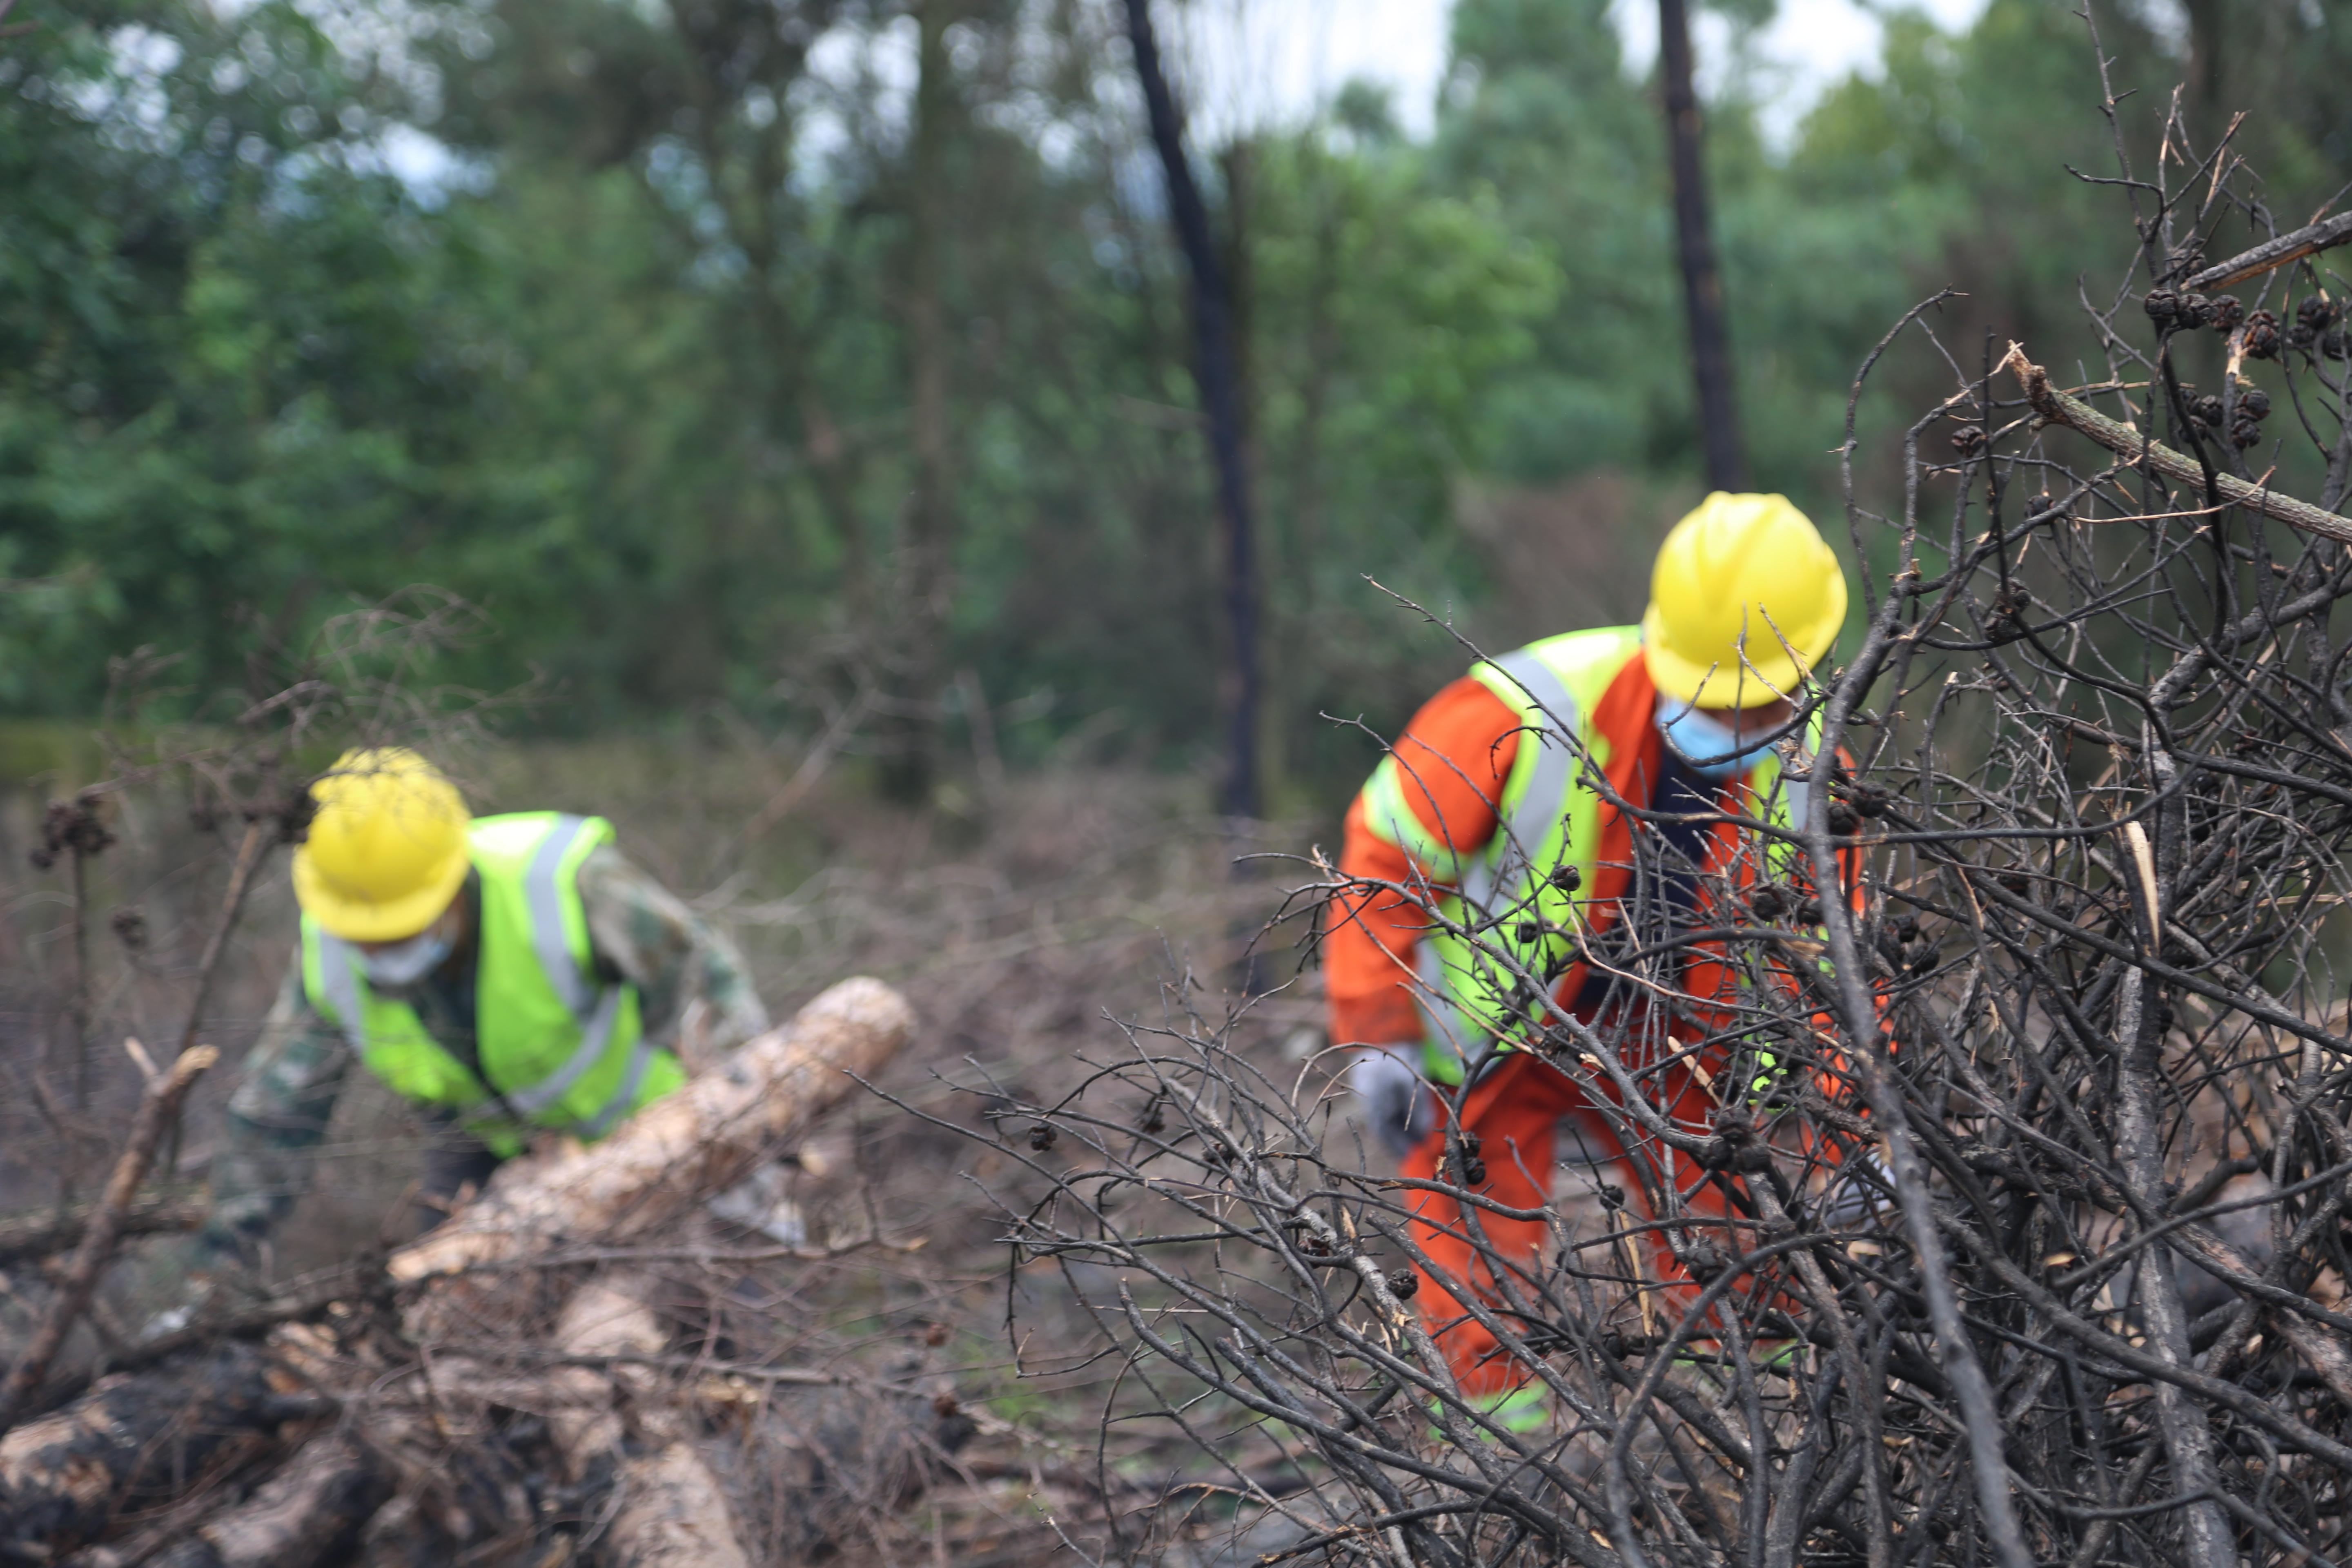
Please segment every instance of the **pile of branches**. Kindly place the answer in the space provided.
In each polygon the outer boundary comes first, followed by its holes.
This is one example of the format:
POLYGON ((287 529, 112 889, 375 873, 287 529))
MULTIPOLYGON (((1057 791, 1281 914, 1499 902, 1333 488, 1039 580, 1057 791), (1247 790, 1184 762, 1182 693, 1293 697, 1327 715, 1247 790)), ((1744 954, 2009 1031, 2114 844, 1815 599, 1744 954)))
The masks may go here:
POLYGON ((140 1185, 181 1100, 215 1056, 201 1046, 155 1068, 104 1197, 85 1222, 46 1320, 0 1385, 0 1561, 78 1563, 89 1568, 297 1568, 341 1563, 558 1563, 593 1550, 634 1564, 724 1568, 768 1559, 780 1538, 820 1551, 827 1532, 815 1496, 854 1468, 901 1507, 964 1432, 951 1396, 911 1366, 866 1377, 746 1357, 717 1306, 699 1345, 675 1344, 661 1263, 790 1262, 802 1247, 726 1256, 693 1226, 704 1201, 733 1188, 795 1144, 813 1117, 892 1058, 913 1032, 908 1003, 878 981, 845 981, 592 1148, 564 1147, 510 1162, 475 1201, 426 1237, 321 1290, 246 1304, 137 1347, 138 1366, 87 1384, 49 1376, 50 1362, 121 1237, 173 1223, 172 1205, 140 1201, 140 1185), (787 1407, 795 1390, 855 1408, 846 1423, 817 1406, 787 1407))
MULTIPOLYGON (((1533 1217, 1549 1237, 1532 1266, 1487 1242, 1481 1152, 1457 1137, 1434 1183, 1389 1177, 1335 1115, 1328 1074, 1229 1049, 1229 1022, 1194 1016, 1147 1032, 1049 1104, 985 1093, 993 1142, 1034 1174, 1006 1197, 1016 1258, 1058 1262, 1125 1367, 1108 1421, 1173 1421, 1197 1444, 1242 1552, 1387 1564, 2143 1564, 2339 1563, 2352 1561, 2351 1055, 2341 981, 2352 798, 2352 649, 2336 617, 2352 585, 2346 283, 2324 266, 2352 216, 2280 233, 2225 145, 2197 154, 2175 111, 2153 172, 2117 154, 2137 230, 2130 263, 2092 316, 2105 373, 2069 390, 2019 344, 1966 369, 1934 339, 1932 300, 1890 331, 1855 382, 1845 453, 1847 519, 1864 584, 1864 632, 1841 668, 1817 671, 1780 744, 1790 817, 1742 814, 1740 876, 1676 861, 1660 816, 1633 809, 1635 887, 1697 876, 1705 926, 1643 943, 1565 933, 1647 1008, 1579 1016, 1523 958, 1542 866, 1508 852, 1490 899, 1452 923, 1528 1014, 1517 1043, 1587 1087, 1596 1145, 1635 1152, 1533 1217), (1432 1188, 1455 1200, 1495 1284, 1463 1303, 1549 1406, 1542 1427, 1518 1431, 1462 1393, 1412 1300, 1433 1267, 1406 1220, 1432 1188), (1945 355, 1957 384, 1903 431, 1881 508, 1860 493, 1853 411, 1881 357, 1906 331, 1945 355), (1708 1119, 1680 1117, 1639 1030, 1664 1015, 1714 1074, 1708 1119), (1685 989, 1695 948, 1735 972, 1735 1001, 1685 989), (1655 1278, 1649 1238, 1664 1236, 1681 1278, 1655 1278)), ((1310 896, 1410 896, 1444 924, 1435 889, 1353 882, 1321 864, 1310 896)), ((1539 743, 1572 747, 1557 714, 1539 743)))

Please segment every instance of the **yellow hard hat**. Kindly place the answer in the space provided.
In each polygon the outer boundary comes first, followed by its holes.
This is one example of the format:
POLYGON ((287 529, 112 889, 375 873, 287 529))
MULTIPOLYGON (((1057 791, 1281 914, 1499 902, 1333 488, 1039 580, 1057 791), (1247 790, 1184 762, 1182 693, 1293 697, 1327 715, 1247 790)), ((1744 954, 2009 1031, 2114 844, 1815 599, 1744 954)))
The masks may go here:
POLYGON ((457 788, 429 761, 404 747, 348 751, 310 789, 317 806, 306 842, 296 850, 291 868, 299 906, 329 932, 350 942, 401 941, 424 931, 446 909, 468 873, 468 811, 457 788))
POLYGON ((1759 707, 1796 690, 1803 673, 1830 652, 1842 627, 1848 603, 1843 569, 1811 521, 1781 495, 1712 493, 1669 532, 1657 555, 1643 629, 1646 663, 1657 689, 1674 700, 1716 709, 1759 707))

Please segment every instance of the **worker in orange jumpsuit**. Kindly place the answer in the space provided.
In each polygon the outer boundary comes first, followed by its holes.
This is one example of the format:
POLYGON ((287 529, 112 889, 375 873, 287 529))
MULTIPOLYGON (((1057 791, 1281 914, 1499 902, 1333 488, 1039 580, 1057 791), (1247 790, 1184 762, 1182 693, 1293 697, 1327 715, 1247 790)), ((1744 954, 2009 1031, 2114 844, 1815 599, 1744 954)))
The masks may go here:
MULTIPOLYGON (((1539 1210, 1549 1202, 1556 1129, 1565 1117, 1613 1168, 1635 1209, 1652 1214, 1667 1183, 1688 1215, 1723 1216, 1722 1187, 1627 1116, 1610 1078, 1586 1060, 1567 1070, 1524 1047, 1541 1026, 1528 982, 1549 975, 1553 1003, 1606 1038, 1650 1107, 1682 1131, 1706 1137, 1738 1094, 1721 1077, 1731 1058, 1738 982, 1719 951, 1690 950, 1672 1005, 1601 955, 1720 920, 1706 888, 1776 885, 1792 910, 1810 894, 1798 856, 1723 819, 1730 815, 1801 824, 1807 776, 1782 777, 1783 741, 1807 670, 1831 650, 1847 608, 1843 573, 1811 522, 1782 497, 1717 493, 1676 525, 1662 546, 1643 624, 1555 637, 1477 667, 1423 707, 1349 809, 1340 870, 1351 889, 1333 902, 1324 946, 1330 1039, 1360 1048, 1349 1080, 1407 1179, 1461 1181, 1511 1209, 1539 1210), (1611 804, 1610 795, 1636 809, 1717 820, 1637 820, 1611 804)), ((1521 1426, 1541 1417, 1540 1392, 1461 1303, 1504 1297, 1460 1207, 1444 1193, 1412 1189, 1413 1237, 1433 1268, 1415 1300, 1464 1390, 1521 1426)), ((1653 1227, 1646 1247, 1651 1312, 1693 1293, 1685 1261, 1702 1239, 1653 1227)), ((1487 1257, 1534 1279, 1547 1225, 1478 1210, 1487 1257)))

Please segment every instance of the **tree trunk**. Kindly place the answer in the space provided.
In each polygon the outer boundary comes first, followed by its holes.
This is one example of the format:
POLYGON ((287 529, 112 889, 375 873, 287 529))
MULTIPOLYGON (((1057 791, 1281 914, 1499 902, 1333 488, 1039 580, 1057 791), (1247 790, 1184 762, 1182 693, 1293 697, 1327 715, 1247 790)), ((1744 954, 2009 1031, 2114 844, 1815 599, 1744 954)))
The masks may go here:
POLYGON ((360 1531, 391 1492, 392 1477, 351 1434, 338 1430, 310 1441, 244 1502, 212 1520, 152 1562, 152 1568, 307 1568, 320 1563, 346 1561, 360 1531))
MULTIPOLYGON (((448 1411, 495 1405, 542 1413, 574 1479, 609 1459, 618 1493, 609 1535, 620 1562, 740 1568, 745 1560, 724 1497, 663 1384, 627 1362, 666 1347, 662 1326, 628 1275, 611 1275, 573 1289, 565 1247, 626 1245, 672 1231, 688 1208, 734 1183, 802 1124, 883 1066, 912 1035, 913 1011, 889 986, 858 978, 825 991, 785 1026, 751 1042, 591 1149, 509 1162, 481 1197, 436 1233, 394 1255, 389 1274, 418 1288, 394 1336, 347 1342, 362 1317, 331 1332, 301 1323, 278 1327, 265 1348, 232 1341, 204 1358, 104 1380, 80 1399, 0 1436, 0 1557, 48 1561, 103 1536, 128 1512, 179 1499, 202 1521, 206 1489, 249 1480, 251 1468, 288 1444, 279 1427, 344 1414, 345 1425, 300 1447, 251 1497, 214 1515, 173 1544, 173 1568, 292 1568, 352 1557, 346 1549, 398 1474, 447 1459, 448 1411), (436 1341, 529 1339, 534 1309, 555 1315, 546 1343, 560 1357, 616 1360, 518 1374, 450 1352, 414 1364, 415 1348, 436 1341)), ((404 1562, 431 1548, 431 1521, 371 1530, 363 1561, 404 1562)))
POLYGON ((1234 333, 1234 296, 1183 143, 1181 119, 1161 63, 1148 0, 1126 0, 1129 36, 1154 143, 1164 174, 1173 224, 1189 269, 1195 341, 1195 375, 1214 468, 1224 541, 1225 599, 1231 648, 1227 682, 1228 769, 1219 805, 1229 816, 1255 816, 1260 811, 1256 733, 1261 694, 1253 517, 1239 373, 1234 333))
POLYGON ((0 1558, 16 1546, 58 1556, 99 1537, 122 1512, 193 1492, 260 1458, 278 1443, 276 1426, 290 1419, 315 1418, 323 1405, 292 1376, 252 1345, 231 1342, 205 1361, 162 1374, 112 1376, 62 1410, 19 1426, 0 1440, 0 1558))
POLYGON ((1739 492, 1749 486, 1738 426, 1722 283, 1712 237, 1703 154, 1703 118, 1696 94, 1685 0, 1659 0, 1661 63, 1680 266, 1683 279, 1690 350, 1708 489, 1739 492))
POLYGON ((694 1205, 736 1184, 811 1116, 837 1100, 887 1062, 909 1039, 916 1020, 900 994, 875 979, 841 982, 814 999, 788 1024, 740 1047, 718 1069, 642 1110, 598 1146, 512 1162, 499 1173, 485 1194, 436 1231, 392 1256, 387 1271, 396 1282, 435 1281, 404 1315, 404 1329, 422 1343, 455 1331, 474 1339, 520 1317, 533 1304, 538 1274, 529 1265, 583 1239, 611 1246, 657 1234, 694 1205))
POLYGON ((2189 74, 2193 89, 2193 102, 2203 120, 2196 128, 2209 136, 2218 135, 2226 123, 2223 107, 2225 82, 2225 42, 2230 16, 2224 0, 2185 0, 2184 8, 2189 34, 2189 74))
MULTIPOLYGON (((674 1414, 635 1396, 652 1392, 655 1379, 642 1369, 608 1373, 573 1366, 552 1375, 567 1396, 549 1416, 550 1433, 574 1480, 602 1463, 616 1463, 617 1508, 611 1527, 614 1560, 645 1568, 750 1568, 730 1508, 716 1479, 674 1414)), ((666 1349, 668 1337, 647 1300, 655 1282, 642 1274, 621 1272, 584 1284, 565 1305, 552 1340, 557 1350, 576 1356, 652 1354, 666 1349)))
POLYGON ((957 0, 919 0, 914 8, 919 32, 918 74, 908 185, 905 313, 915 479, 904 534, 897 702, 890 719, 892 745, 885 780, 893 796, 910 803, 928 798, 937 761, 946 634, 952 603, 955 523, 943 272, 953 87, 946 35, 957 0))

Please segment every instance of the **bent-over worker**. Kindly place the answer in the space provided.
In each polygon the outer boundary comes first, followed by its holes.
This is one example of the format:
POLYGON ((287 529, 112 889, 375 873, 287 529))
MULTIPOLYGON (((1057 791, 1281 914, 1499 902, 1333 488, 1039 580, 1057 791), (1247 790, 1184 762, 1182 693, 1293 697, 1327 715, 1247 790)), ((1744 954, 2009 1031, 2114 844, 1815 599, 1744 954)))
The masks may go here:
POLYGON ((685 1080, 688 1061, 737 1046, 768 1026, 762 1005, 730 945, 616 848, 608 821, 547 811, 472 818, 457 789, 424 757, 403 748, 350 752, 312 787, 317 811, 291 869, 302 917, 299 953, 228 1105, 225 1142, 211 1165, 212 1212, 197 1240, 197 1269, 262 1267, 276 1229, 310 1184, 337 1099, 355 1062, 428 1114, 435 1127, 418 1187, 421 1225, 429 1226, 541 1131, 593 1141, 685 1080))
MULTIPOLYGON (((1783 777, 1773 739, 1790 725, 1793 696, 1840 633, 1848 598, 1842 569, 1810 521, 1781 496, 1715 493, 1675 526, 1662 545, 1643 623, 1553 637, 1475 668, 1422 708, 1349 811, 1340 870, 1356 889, 1335 902, 1325 945, 1330 1039, 1361 1047, 1349 1070, 1370 1121, 1415 1180, 1448 1171, 1508 1208, 1539 1209, 1549 1202, 1557 1124, 1569 1118, 1636 1205, 1671 1182, 1691 1213, 1721 1216, 1722 1194, 1654 1136, 1618 1139, 1596 1102, 1615 1098, 1604 1074, 1566 1072, 1528 1049, 1539 1011, 1513 971, 1550 978, 1553 1002, 1610 1039, 1650 1104, 1687 1133, 1710 1133, 1729 1049, 1720 1037, 1739 983, 1720 948, 1685 939, 1677 995, 1663 1003, 1601 957, 1666 947, 1702 923, 1708 883, 1753 886, 1766 848, 1725 816, 1801 822, 1804 784, 1783 777), (1634 854, 1635 822, 1608 797, 1685 819, 1640 821, 1645 853, 1634 854), (1499 917, 1482 952, 1444 928, 1499 917), (1448 1121, 1475 1142, 1476 1157, 1448 1165, 1448 1121)), ((1494 1303, 1496 1265, 1537 1278, 1544 1222, 1481 1212, 1491 1262, 1484 1260, 1454 1199, 1412 1189, 1413 1238, 1435 1268, 1416 1299, 1464 1390, 1515 1426, 1542 1419, 1540 1392, 1461 1304, 1465 1297, 1494 1303)), ((1664 1226, 1645 1231, 1651 1311, 1692 1289, 1664 1226)), ((1768 875, 1802 889, 1804 873, 1784 848, 1768 875)))

